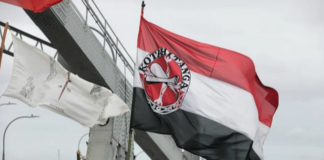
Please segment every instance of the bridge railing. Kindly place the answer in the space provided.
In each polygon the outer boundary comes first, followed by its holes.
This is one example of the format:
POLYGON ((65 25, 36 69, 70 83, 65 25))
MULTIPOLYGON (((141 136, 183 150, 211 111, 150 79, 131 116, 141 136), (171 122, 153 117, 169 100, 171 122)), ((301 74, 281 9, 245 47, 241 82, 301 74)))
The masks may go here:
POLYGON ((114 62, 119 68, 126 78, 131 82, 132 82, 134 71, 135 62, 122 43, 100 10, 98 6, 95 2, 94 0, 81 0, 85 8, 85 13, 83 14, 79 12, 80 8, 78 8, 72 3, 71 7, 79 14, 79 17, 83 19, 85 23, 85 25, 88 25, 93 32, 99 34, 103 41, 102 43, 103 49, 105 49, 110 55, 114 62), (95 26, 91 27, 89 22, 93 22, 97 25, 95 26), (129 72, 129 74, 125 73, 129 72))
MULTIPOLYGON (((57 51, 55 47, 50 43, 46 41, 32 35, 26 32, 14 27, 9 25, 9 31, 19 38, 29 43, 30 44, 34 44, 34 46, 43 51, 44 51, 49 54, 53 57, 54 55, 55 59, 57 55, 57 51)), ((10 32, 7 32, 6 41, 4 48, 4 53, 10 56, 14 56, 13 45, 12 39, 10 35, 10 32)), ((0 44, 2 39, 5 26, 5 23, 1 21, 0 22, 0 44)))

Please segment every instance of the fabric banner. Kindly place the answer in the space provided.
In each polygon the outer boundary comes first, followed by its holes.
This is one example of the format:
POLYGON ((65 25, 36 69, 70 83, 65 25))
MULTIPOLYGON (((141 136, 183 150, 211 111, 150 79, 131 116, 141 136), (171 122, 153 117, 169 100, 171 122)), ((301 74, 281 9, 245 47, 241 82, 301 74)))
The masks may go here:
POLYGON ((132 111, 132 127, 146 131, 172 135, 176 143, 179 147, 210 160, 217 159, 245 160, 249 159, 254 160, 263 159, 262 146, 271 125, 273 116, 278 106, 278 93, 273 89, 262 84, 255 71, 255 67, 251 59, 239 53, 222 48, 198 42, 178 35, 163 29, 147 21, 142 16, 138 38, 138 47, 135 71, 132 111))
POLYGON ((15 98, 20 100, 32 107, 39 106, 44 107, 64 116, 72 119, 87 127, 91 127, 96 124, 106 124, 108 118, 124 114, 124 113, 129 112, 129 108, 117 95, 113 94, 110 90, 82 79, 76 75, 73 74, 64 68, 55 60, 42 51, 28 44, 12 35, 14 47, 14 65, 10 83, 3 95, 9 97, 15 98))

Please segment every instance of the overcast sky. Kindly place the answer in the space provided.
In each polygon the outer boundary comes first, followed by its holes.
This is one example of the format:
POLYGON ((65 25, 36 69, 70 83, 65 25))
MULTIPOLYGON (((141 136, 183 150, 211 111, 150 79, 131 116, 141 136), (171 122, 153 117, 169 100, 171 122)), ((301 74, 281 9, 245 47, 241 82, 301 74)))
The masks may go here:
MULTIPOLYGON (((168 0, 160 1, 146 0, 145 15, 146 19, 166 29, 189 38, 236 51, 249 56, 254 61, 258 75, 265 85, 273 87, 279 92, 280 100, 279 108, 275 114, 273 124, 264 146, 265 160, 324 160, 324 36, 324 0, 273 0, 269 1, 249 0, 216 1, 212 0, 168 0)), ((75 122, 39 107, 31 108, 16 100, 2 97, 0 103, 17 102, 19 105, 7 106, 0 106, 0 137, 9 122, 16 117, 31 114, 40 115, 42 118, 18 120, 8 130, 6 140, 6 158, 15 160, 24 159, 38 159, 57 160, 59 149, 61 160, 75 159, 75 155, 79 138, 90 130, 75 122)), ((136 41, 138 32, 141 0, 111 0, 103 2, 96 0, 106 18, 128 51, 134 56, 136 55, 136 41)), ((0 3, 0 21, 7 21, 12 25, 40 38, 48 40, 20 8, 0 3)), ((13 59, 5 54, 0 73, 0 94, 3 93, 10 80, 13 59)), ((73 0, 83 14, 84 8, 80 1, 73 0)), ((81 145, 82 153, 86 153, 85 137, 81 145)), ((144 153, 139 156, 139 160, 148 160, 144 153)), ((135 153, 139 152, 140 148, 136 147, 135 153)))

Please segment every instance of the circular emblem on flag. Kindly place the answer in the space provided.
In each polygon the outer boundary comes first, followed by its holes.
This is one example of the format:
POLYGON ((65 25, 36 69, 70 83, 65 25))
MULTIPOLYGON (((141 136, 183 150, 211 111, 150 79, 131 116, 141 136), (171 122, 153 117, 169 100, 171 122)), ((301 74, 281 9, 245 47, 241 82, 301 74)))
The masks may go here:
POLYGON ((191 76, 190 71, 184 61, 170 52, 166 48, 161 48, 156 51, 152 53, 147 55, 142 62, 139 67, 139 72, 140 76, 146 95, 149 104, 154 112, 161 114, 168 114, 175 111, 179 109, 189 88, 191 76))

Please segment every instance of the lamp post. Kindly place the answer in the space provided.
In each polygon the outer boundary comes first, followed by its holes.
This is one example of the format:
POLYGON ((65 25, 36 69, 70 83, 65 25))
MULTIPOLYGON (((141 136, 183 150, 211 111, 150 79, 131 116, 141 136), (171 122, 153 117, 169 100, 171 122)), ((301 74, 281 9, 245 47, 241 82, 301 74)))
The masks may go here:
POLYGON ((83 135, 80 139, 78 145, 77 156, 77 160, 80 160, 81 158, 80 145, 81 141, 85 136, 89 134, 90 133, 87 133, 83 135))
POLYGON ((0 106, 7 105, 16 105, 16 103, 13 103, 10 102, 6 103, 0 104, 0 106))
POLYGON ((7 126, 4 132, 3 139, 3 149, 2 160, 5 160, 5 138, 6 132, 9 126, 15 121, 19 119, 26 118, 36 118, 40 116, 34 116, 33 114, 30 116, 24 116, 18 117, 11 121, 7 126))
POLYGON ((144 152, 145 151, 141 151, 134 156, 135 157, 134 160, 138 157, 138 155, 144 152))

